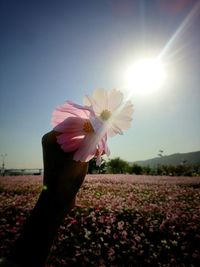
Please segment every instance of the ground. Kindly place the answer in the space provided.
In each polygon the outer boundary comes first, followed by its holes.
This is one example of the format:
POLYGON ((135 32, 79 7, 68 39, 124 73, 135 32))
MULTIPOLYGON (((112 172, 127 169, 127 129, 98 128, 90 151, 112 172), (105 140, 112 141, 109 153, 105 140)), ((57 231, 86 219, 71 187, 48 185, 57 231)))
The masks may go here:
MULTIPOLYGON (((52 248, 51 254, 48 260, 47 267, 70 266, 89 266, 104 267, 111 266, 115 267, 142 266, 200 266, 200 177, 182 177, 118 175, 88 175, 78 194, 76 206, 65 219, 52 248)), ((14 241, 19 235, 23 225, 35 204, 42 188, 42 176, 10 176, 0 178, 0 256, 6 256, 14 241)))

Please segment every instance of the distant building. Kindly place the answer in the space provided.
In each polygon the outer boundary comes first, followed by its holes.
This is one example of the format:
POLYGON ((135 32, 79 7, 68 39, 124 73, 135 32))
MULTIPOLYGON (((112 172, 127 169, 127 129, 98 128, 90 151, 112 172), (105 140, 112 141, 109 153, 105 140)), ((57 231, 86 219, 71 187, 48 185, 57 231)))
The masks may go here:
POLYGON ((10 176, 19 175, 42 175, 43 173, 43 169, 8 169, 4 170, 4 175, 10 176))

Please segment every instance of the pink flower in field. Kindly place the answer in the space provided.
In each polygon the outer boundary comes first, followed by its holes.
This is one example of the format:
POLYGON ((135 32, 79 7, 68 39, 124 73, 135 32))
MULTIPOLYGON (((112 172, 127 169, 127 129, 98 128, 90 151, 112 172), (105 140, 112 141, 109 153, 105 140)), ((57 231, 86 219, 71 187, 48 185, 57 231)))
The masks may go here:
POLYGON ((118 230, 122 230, 124 225, 124 221, 122 221, 118 222, 117 226, 118 224, 117 228, 118 230))
POLYGON ((73 218, 70 223, 73 224, 71 225, 77 224, 77 220, 74 218, 73 218))
POLYGON ((134 237, 137 242, 140 242, 141 241, 141 237, 139 235, 135 235, 135 237, 134 237))
POLYGON ((114 240, 118 239, 118 236, 115 232, 113 235, 113 239, 116 239, 114 240))
POLYGON ((107 226, 106 231, 106 233, 109 234, 111 233, 110 227, 109 229, 107 226))
POLYGON ((77 161, 87 162, 95 156, 97 156, 97 163, 99 166, 101 157, 105 152, 108 156, 110 153, 106 142, 107 140, 107 136, 105 132, 99 133, 95 132, 92 123, 95 117, 93 111, 86 107, 81 106, 71 102, 66 102, 63 106, 57 107, 52 116, 52 125, 54 126, 54 130, 61 133, 61 134, 57 136, 57 141, 65 152, 71 152, 75 151, 73 158, 76 162, 77 161))
POLYGON ((122 232, 122 238, 125 239, 126 239, 127 235, 128 235, 126 231, 124 229, 122 232))
POLYGON ((115 251, 113 247, 111 247, 108 252, 108 255, 111 256, 115 255, 115 251))

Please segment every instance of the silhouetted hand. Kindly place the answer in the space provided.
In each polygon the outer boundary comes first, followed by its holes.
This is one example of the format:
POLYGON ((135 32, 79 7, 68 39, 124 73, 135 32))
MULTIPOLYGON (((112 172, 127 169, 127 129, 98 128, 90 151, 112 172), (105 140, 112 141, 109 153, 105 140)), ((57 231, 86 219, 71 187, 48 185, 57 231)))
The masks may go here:
POLYGON ((42 141, 43 150, 44 172, 43 189, 29 219, 27 221, 19 238, 15 243, 13 249, 12 249, 8 258, 9 260, 7 264, 11 264, 11 265, 2 265, 3 267, 12 266, 12 262, 24 267, 44 267, 54 239, 65 216, 74 206, 76 195, 86 175, 88 167, 88 163, 76 162, 73 159, 73 153, 65 153, 56 142, 56 137, 59 133, 52 131, 43 136, 42 141))
POLYGON ((44 189, 49 193, 51 197, 60 207, 65 206, 73 205, 74 200, 77 192, 82 184, 88 169, 88 163, 79 162, 73 161, 73 153, 66 153, 61 149, 59 144, 56 141, 56 137, 59 133, 54 132, 56 131, 51 131, 43 136, 42 141, 43 151, 44 173, 44 189))

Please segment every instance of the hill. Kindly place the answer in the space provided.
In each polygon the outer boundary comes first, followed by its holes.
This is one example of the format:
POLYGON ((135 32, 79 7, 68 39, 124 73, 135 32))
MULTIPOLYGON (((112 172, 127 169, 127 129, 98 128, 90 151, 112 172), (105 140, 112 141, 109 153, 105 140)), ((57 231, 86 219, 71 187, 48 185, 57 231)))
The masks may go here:
POLYGON ((134 162, 142 166, 147 166, 154 167, 158 165, 177 165, 185 163, 185 164, 192 165, 200 165, 200 151, 195 151, 197 152, 182 153, 178 153, 170 155, 159 157, 154 158, 142 161, 141 161, 134 162))

